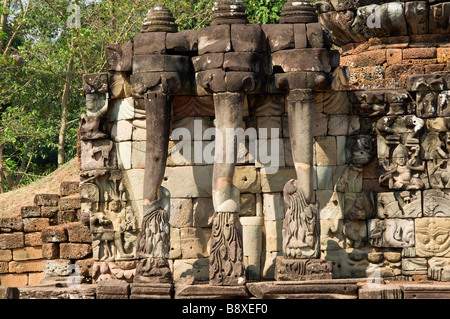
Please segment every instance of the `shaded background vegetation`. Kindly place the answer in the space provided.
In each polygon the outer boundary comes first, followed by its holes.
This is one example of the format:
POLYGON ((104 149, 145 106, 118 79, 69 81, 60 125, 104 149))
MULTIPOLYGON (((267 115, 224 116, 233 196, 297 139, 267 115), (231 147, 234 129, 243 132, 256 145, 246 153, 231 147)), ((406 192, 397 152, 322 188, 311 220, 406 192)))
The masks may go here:
MULTIPOLYGON (((78 116, 86 111, 82 89, 82 74, 101 72, 105 71, 104 47, 109 44, 125 42, 139 32, 144 17, 155 1, 143 0, 81 0, 77 1, 57 0, 0 0, 0 193, 25 185, 49 173, 76 156, 76 147, 78 123, 78 116), (80 24, 76 24, 74 3, 79 6, 80 24)), ((213 0, 165 0, 160 2, 164 3, 174 14, 180 29, 197 29, 209 25, 213 0)), ((244 0, 251 23, 277 23, 283 6, 287 0, 244 0)))

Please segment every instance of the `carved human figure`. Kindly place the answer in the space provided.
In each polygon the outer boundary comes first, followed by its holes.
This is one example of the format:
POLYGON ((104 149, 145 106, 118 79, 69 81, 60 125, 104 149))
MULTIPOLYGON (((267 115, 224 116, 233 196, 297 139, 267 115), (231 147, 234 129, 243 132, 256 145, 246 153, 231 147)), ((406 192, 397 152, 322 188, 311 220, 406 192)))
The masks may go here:
POLYGON ((125 227, 126 209, 122 203, 118 200, 113 200, 109 206, 110 212, 112 215, 116 215, 113 223, 114 231, 114 245, 120 254, 120 259, 134 258, 134 255, 126 253, 124 249, 124 236, 126 230, 125 227))
POLYGON ((90 220, 90 227, 93 237, 93 251, 96 252, 94 257, 96 260, 107 261, 114 261, 114 254, 111 246, 112 246, 114 239, 114 231, 111 229, 112 223, 108 218, 106 218, 105 214, 100 212, 93 215, 90 220), (104 255, 100 259, 100 250, 103 246, 104 251, 104 255))
POLYGON ((413 164, 417 161, 419 150, 418 146, 414 148, 414 155, 408 160, 408 150, 400 143, 395 149, 392 156, 393 165, 387 165, 387 159, 380 159, 381 164, 387 172, 380 176, 380 183, 382 183, 386 180, 388 180, 388 187, 391 189, 395 189, 402 190, 400 189, 412 190, 423 189, 425 185, 423 181, 420 178, 418 172, 424 171, 424 165, 416 166, 413 164))

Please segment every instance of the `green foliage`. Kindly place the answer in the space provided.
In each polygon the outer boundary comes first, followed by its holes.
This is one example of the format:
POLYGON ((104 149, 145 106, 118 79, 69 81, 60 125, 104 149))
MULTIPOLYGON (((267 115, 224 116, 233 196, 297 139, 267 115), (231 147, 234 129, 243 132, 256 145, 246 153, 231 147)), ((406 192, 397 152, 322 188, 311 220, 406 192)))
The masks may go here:
MULTIPOLYGON (((76 156, 78 117, 85 112, 85 98, 82 92, 82 75, 88 73, 106 72, 105 46, 112 43, 122 43, 130 39, 139 32, 146 14, 156 0, 10 0, 7 8, 0 4, 0 16, 6 17, 6 26, 0 26, 0 192, 28 183, 41 175, 45 175, 56 168, 59 132, 61 124, 61 108, 63 92, 68 74, 69 61, 73 58, 74 64, 69 89, 65 158, 70 159, 76 156), (80 28, 74 28, 69 22, 76 18, 75 11, 68 10, 70 3, 80 5, 80 28), (12 184, 6 181, 7 175, 13 180, 12 184)), ((214 0, 161 0, 172 11, 180 30, 189 29, 198 29, 209 25, 214 0)), ((285 0, 244 0, 250 22, 260 24, 277 23, 285 0)))

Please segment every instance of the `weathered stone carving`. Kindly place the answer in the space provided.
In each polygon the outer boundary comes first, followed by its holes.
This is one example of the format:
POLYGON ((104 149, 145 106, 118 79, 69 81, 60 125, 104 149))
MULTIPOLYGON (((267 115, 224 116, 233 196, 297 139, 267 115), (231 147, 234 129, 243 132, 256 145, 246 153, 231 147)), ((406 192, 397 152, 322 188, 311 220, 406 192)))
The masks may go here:
POLYGON ((450 239, 448 230, 450 226, 450 218, 423 218, 415 220, 416 244, 416 253, 418 257, 446 257, 450 256, 450 239))
POLYGON ((434 257, 428 260, 428 278, 433 280, 440 281, 450 281, 450 259, 448 258, 442 258, 434 257))
POLYGON ((443 190, 434 189, 428 190, 423 191, 423 217, 446 217, 450 216, 450 195, 448 190, 443 190))
POLYGON ((325 260, 315 259, 297 259, 293 260, 281 257, 276 258, 276 268, 275 279, 279 281, 302 280, 332 279, 332 265, 325 260))
POLYGON ((369 242, 373 247, 409 247, 414 246, 415 241, 414 236, 414 221, 410 219, 372 219, 368 221, 369 242))
POLYGON ((297 187, 297 181, 291 180, 284 186, 284 194, 286 210, 283 229, 283 250, 285 258, 320 258, 320 244, 319 240, 320 234, 320 227, 318 209, 318 205, 308 204, 305 196, 301 190, 297 187))
POLYGON ((211 285, 241 285, 245 283, 245 271, 243 259, 242 240, 238 223, 239 223, 238 214, 234 213, 217 213, 213 220, 213 224, 211 237, 210 266, 210 274, 209 276, 211 285))
POLYGON ((378 218, 416 218, 422 216, 422 206, 421 191, 403 191, 401 192, 385 192, 377 194, 378 210, 378 218))

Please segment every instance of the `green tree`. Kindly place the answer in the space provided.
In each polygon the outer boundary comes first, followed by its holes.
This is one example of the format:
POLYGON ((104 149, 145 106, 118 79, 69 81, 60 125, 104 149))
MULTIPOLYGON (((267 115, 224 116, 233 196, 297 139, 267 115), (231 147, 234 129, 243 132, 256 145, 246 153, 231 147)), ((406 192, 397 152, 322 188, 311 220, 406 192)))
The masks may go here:
MULTIPOLYGON (((78 117, 85 112, 85 98, 82 92, 82 74, 106 72, 105 46, 114 43, 122 43, 130 39, 139 32, 146 13, 157 0, 0 0, 0 192, 7 191, 27 183, 54 170, 57 166, 76 156, 78 117)), ((163 0, 162 2, 173 12, 180 29, 198 29, 209 25, 214 0, 163 0)), ((244 0, 251 23, 276 23, 285 1, 275 0, 244 0)))

